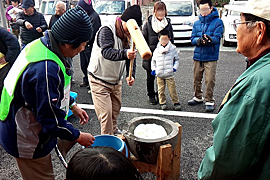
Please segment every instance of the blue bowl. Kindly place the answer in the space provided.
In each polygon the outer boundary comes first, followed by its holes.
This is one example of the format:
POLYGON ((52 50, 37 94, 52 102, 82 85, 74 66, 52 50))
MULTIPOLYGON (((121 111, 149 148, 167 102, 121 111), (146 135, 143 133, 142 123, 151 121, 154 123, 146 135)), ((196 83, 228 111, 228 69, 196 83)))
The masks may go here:
POLYGON ((121 139, 115 136, 111 135, 97 135, 96 137, 95 135, 95 140, 93 145, 92 143, 92 147, 99 146, 104 146, 113 148, 120 152, 122 152, 125 146, 126 152, 126 157, 128 157, 128 153, 127 148, 125 142, 121 139))

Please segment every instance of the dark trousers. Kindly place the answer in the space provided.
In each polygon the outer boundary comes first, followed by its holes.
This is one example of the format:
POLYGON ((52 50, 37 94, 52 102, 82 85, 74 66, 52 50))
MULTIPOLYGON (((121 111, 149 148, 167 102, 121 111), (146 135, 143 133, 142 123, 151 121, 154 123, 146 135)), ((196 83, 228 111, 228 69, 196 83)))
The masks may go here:
POLYGON ((84 77, 83 75, 83 83, 85 83, 89 84, 88 79, 88 75, 87 68, 89 64, 91 55, 92 47, 93 46, 88 46, 88 45, 86 46, 84 51, 80 52, 80 61, 81 69, 83 73, 84 77))
POLYGON ((21 43, 21 50, 23 50, 25 48, 26 44, 21 43))
POLYGON ((151 97, 155 97, 156 93, 155 94, 154 84, 155 80, 155 76, 151 75, 151 71, 146 70, 147 76, 147 88, 148 96, 151 97))
POLYGON ((73 79, 74 70, 73 63, 73 58, 69 57, 66 57, 66 60, 70 66, 70 75, 73 79))
POLYGON ((8 64, 6 65, 2 68, 0 70, 0 100, 1 102, 1 97, 3 86, 4 80, 9 71, 11 66, 9 65, 11 64, 8 64))

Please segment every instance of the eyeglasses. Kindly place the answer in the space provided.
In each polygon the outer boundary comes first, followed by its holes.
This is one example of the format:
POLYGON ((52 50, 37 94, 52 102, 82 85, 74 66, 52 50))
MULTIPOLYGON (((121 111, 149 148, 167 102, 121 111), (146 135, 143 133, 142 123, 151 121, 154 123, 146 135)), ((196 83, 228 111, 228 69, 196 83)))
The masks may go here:
POLYGON ((237 19, 235 20, 234 20, 232 24, 231 24, 236 32, 237 32, 237 29, 240 24, 246 24, 254 22, 259 22, 255 20, 241 22, 241 20, 237 19))
POLYGON ((202 13, 205 12, 209 12, 210 8, 202 8, 204 9, 200 9, 198 10, 202 13))

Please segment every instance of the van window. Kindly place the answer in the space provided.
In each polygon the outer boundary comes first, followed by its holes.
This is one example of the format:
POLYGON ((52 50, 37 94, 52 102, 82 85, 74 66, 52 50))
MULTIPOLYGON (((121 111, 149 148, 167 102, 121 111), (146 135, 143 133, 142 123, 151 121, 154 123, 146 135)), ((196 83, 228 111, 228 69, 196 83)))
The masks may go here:
POLYGON ((95 5, 95 9, 98 14, 101 15, 120 15, 124 12, 125 8, 125 1, 97 1, 95 5))
POLYGON ((46 10, 44 14, 55 14, 55 11, 56 1, 48 1, 46 10))
POLYGON ((166 2, 167 12, 168 12, 168 16, 191 16, 193 11, 192 10, 192 3, 189 1, 184 1, 180 2, 166 2))
POLYGON ((56 1, 42 1, 41 4, 39 12, 40 12, 45 15, 50 15, 55 14, 55 9, 56 1))
POLYGON ((39 11, 40 11, 43 15, 45 11, 46 1, 42 1, 40 7, 39 11))

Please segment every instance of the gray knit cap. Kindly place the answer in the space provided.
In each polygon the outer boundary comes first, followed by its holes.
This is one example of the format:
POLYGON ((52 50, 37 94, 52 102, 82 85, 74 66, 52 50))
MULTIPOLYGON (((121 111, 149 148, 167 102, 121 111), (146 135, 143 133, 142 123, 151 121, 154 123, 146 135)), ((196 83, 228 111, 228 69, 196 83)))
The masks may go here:
POLYGON ((85 42, 92 38, 93 30, 90 20, 90 19, 86 12, 81 7, 77 6, 74 8, 69 10, 65 13, 56 21, 52 27, 52 28, 51 32, 54 38, 59 42, 69 44, 76 44, 80 43, 85 42))

